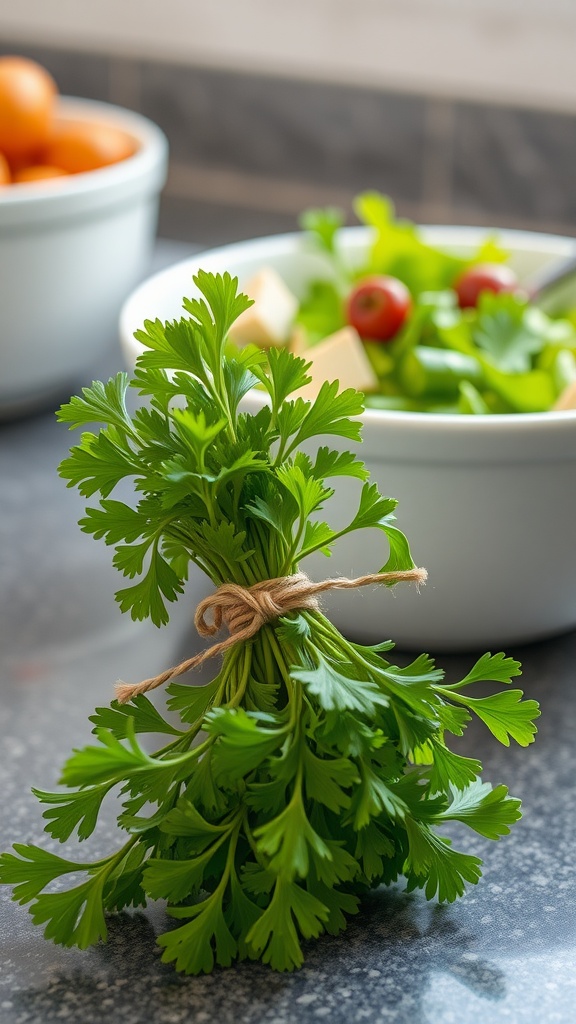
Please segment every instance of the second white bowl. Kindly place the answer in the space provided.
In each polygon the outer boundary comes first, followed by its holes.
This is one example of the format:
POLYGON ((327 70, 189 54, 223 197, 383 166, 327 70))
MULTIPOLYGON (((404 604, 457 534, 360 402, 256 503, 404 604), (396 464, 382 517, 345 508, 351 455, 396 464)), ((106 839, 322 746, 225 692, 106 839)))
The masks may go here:
MULTIPOLYGON (((397 525, 407 534, 416 563, 429 569, 429 582, 420 592, 398 584, 392 591, 379 587, 325 596, 326 609, 341 630, 362 640, 392 639, 404 649, 453 650, 492 648, 540 639, 576 626, 576 412, 474 417, 367 410, 364 416, 362 456, 383 493, 398 498, 397 525)), ((132 366, 141 348, 132 335, 146 319, 174 319, 182 314, 182 297, 197 294, 191 276, 199 269, 237 274, 241 284, 264 265, 276 268, 295 292, 301 293, 310 279, 327 274, 324 260, 310 250, 303 236, 296 234, 240 243, 205 252, 159 273, 140 286, 123 306, 120 322, 121 341, 128 364, 132 366)), ((339 575, 353 576, 376 570, 386 561, 385 540, 374 529, 343 538, 330 559, 315 555, 301 566, 315 579, 339 575)), ((574 239, 503 230, 499 236, 521 278, 550 262, 574 253, 574 239)), ((425 239, 453 251, 468 253, 487 233, 480 228, 423 228, 425 239)), ((357 495, 356 481, 338 481, 337 498, 331 503, 341 524, 353 517, 357 495)), ((369 240, 366 228, 344 230, 342 246, 349 259, 359 259, 369 240)), ((262 398, 254 392, 247 400, 255 408, 262 398)))

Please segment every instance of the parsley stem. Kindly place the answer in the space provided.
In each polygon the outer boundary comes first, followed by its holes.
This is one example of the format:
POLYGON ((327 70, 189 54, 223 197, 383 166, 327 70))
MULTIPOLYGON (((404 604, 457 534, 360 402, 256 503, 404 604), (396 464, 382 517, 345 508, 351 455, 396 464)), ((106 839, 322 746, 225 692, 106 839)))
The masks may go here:
POLYGON ((259 850, 250 825, 247 814, 243 823, 243 832, 248 842, 257 863, 265 866, 262 856, 259 850))
POLYGON ((449 686, 447 685, 435 685, 434 690, 436 693, 444 696, 449 699, 465 706, 469 705, 470 701, 475 699, 460 694, 449 686))
POLYGON ((262 637, 259 642, 254 638, 251 647, 252 653, 251 662, 251 666, 254 675, 257 680, 266 683, 268 672, 267 670, 265 652, 266 648, 262 637))
POLYGON ((273 685, 276 674, 274 668, 274 662, 269 635, 267 630, 261 630, 261 642, 256 648, 263 653, 265 670, 263 677, 263 681, 273 685))
POLYGON ((140 835, 132 835, 123 846, 108 857, 98 861, 76 865, 76 870, 89 870, 92 874, 92 869, 98 868, 99 869, 96 873, 104 879, 109 876, 111 872, 126 856, 129 852, 140 840, 140 835))
MULTIPOLYGON (((164 758, 163 756, 170 748, 175 749, 182 738, 154 753, 148 756, 149 766, 145 766, 133 769, 129 774, 132 776, 140 775, 150 770, 150 767, 155 767, 160 766, 165 767, 171 765, 184 764, 188 761, 194 761, 212 745, 215 740, 211 735, 201 743, 191 749, 183 750, 180 755, 170 758, 164 758)), ((204 720, 204 715, 197 724, 196 722, 186 737, 189 745, 200 731, 204 720)))
POLYGON ((287 691, 288 702, 291 702, 294 696, 295 688, 295 684, 291 677, 280 648, 273 628, 269 626, 264 626, 261 632, 266 631, 267 639, 276 662, 279 669, 287 691))
POLYGON ((246 644, 242 652, 243 660, 243 664, 242 673, 236 691, 232 697, 228 702, 227 707, 232 708, 238 706, 241 702, 245 693, 250 675, 250 671, 252 658, 252 653, 251 646, 246 644))
POLYGON ((260 579, 265 579, 272 578, 277 575, 277 567, 275 559, 271 564, 271 556, 273 552, 272 545, 272 537, 270 533, 266 533, 264 524, 257 521, 253 523, 253 528, 256 535, 255 539, 257 542, 254 553, 252 557, 257 561, 260 573, 260 579), (268 553, 268 562, 265 561, 264 552, 268 553))

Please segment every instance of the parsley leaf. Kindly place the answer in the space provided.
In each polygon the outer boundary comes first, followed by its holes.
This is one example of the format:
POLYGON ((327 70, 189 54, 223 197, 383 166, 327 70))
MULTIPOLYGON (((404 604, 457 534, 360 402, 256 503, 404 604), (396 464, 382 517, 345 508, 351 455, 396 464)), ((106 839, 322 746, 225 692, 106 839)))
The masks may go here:
POLYGON ((505 372, 527 373, 532 368, 532 356, 543 348, 542 332, 532 322, 528 300, 512 294, 485 292, 480 296, 477 319, 472 334, 473 339, 478 348, 485 352, 499 369, 505 372))

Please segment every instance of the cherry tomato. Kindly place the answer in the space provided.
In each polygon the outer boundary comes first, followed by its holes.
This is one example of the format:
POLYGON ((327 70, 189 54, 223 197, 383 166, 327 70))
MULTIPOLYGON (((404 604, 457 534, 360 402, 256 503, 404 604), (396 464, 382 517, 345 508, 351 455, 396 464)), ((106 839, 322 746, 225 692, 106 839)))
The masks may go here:
POLYGON ((42 152, 43 162, 61 168, 71 174, 92 171, 127 158, 135 152, 135 146, 131 137, 113 125, 89 121, 70 121, 60 120, 56 124, 50 141, 42 152))
POLYGON ((460 308, 476 307, 479 296, 483 291, 490 291, 495 293, 516 291, 519 282, 513 270, 504 264, 493 264, 487 263, 474 265, 466 269, 455 282, 453 287, 457 295, 460 308))
POLYGON ((11 177, 10 168, 6 159, 1 152, 0 154, 0 186, 6 185, 10 183, 11 177))
POLYGON ((14 173, 13 178, 14 183, 27 183, 40 181, 59 177, 68 176, 68 173, 62 169, 51 165, 39 164, 33 164, 22 168, 14 173))
POLYGON ((382 275, 369 277, 362 280, 353 288, 348 298, 346 310, 347 322, 355 328, 362 338, 380 341, 387 341, 393 338, 402 326, 410 312, 412 304, 410 293, 404 284, 396 278, 382 275))
POLYGON ((43 145, 49 134, 52 121, 57 90, 54 80, 46 70, 31 60, 16 56, 0 57, 0 149, 9 160, 18 159, 33 152, 43 145))

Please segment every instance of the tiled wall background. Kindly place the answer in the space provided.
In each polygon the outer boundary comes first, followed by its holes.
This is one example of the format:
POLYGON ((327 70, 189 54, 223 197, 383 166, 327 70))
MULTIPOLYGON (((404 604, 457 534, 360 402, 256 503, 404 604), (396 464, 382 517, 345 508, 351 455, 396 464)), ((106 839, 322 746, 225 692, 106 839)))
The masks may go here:
POLYGON ((117 103, 144 113, 164 128, 171 145, 170 175, 162 200, 159 232, 163 236, 207 245, 296 228, 299 212, 307 206, 333 204, 344 208, 352 222, 352 196, 369 187, 391 194, 400 213, 423 222, 451 222, 522 227, 576 235, 576 115, 334 84, 26 46, 3 39, 0 53, 21 53, 42 62, 55 76, 61 92, 117 103))

